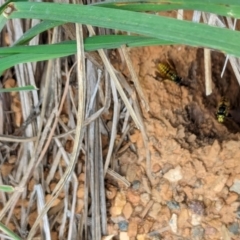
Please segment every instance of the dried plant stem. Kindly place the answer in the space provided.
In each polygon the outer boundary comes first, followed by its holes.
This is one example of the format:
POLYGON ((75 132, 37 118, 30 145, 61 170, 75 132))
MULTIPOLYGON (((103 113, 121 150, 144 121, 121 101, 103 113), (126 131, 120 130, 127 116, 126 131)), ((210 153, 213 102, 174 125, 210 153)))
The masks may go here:
POLYGON ((128 181, 123 177, 113 170, 109 168, 108 167, 107 173, 111 176, 118 181, 119 181, 125 185, 126 187, 130 187, 130 185, 131 185, 129 181, 128 181))
POLYGON ((130 73, 132 81, 133 81, 137 92, 139 96, 139 98, 147 112, 149 111, 149 106, 147 101, 143 93, 142 88, 139 82, 137 75, 135 71, 131 60, 128 53, 128 48, 127 50, 126 46, 122 46, 121 49, 126 62, 126 64, 130 73))
POLYGON ((204 60, 205 76, 205 86, 206 96, 210 95, 212 92, 212 77, 211 72, 212 74, 211 67, 211 55, 210 50, 205 48, 204 51, 204 60))
POLYGON ((110 140, 109 147, 105 163, 104 168, 104 176, 105 176, 109 167, 110 161, 112 156, 113 150, 114 145, 117 132, 117 127, 118 119, 119 115, 120 105, 118 101, 117 92, 115 86, 113 82, 111 82, 112 91, 114 104, 113 119, 112 124, 111 135, 110 140))
POLYGON ((10 136, 0 135, 0 141, 9 142, 21 143, 28 142, 36 141, 37 139, 37 137, 24 137, 10 136))
POLYGON ((152 200, 150 200, 141 214, 142 215, 140 215, 142 219, 144 218, 154 203, 154 201, 152 200))

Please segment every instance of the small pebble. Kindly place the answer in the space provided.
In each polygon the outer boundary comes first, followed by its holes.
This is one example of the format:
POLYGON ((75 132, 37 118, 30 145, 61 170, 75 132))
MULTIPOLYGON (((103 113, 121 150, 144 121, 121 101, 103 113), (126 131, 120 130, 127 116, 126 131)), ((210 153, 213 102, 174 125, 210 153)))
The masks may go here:
POLYGON ((228 226, 228 230, 235 235, 236 235, 240 234, 239 224, 236 222, 234 223, 233 223, 228 226))
POLYGON ((133 206, 137 206, 140 201, 140 197, 138 193, 130 189, 127 191, 127 198, 130 203, 132 203, 133 206))
POLYGON ((171 229, 174 233, 177 233, 178 230, 177 225, 177 215, 176 214, 172 214, 172 216, 169 222, 169 225, 171 229))
POLYGON ((194 226, 191 231, 192 240, 201 240, 205 237, 204 236, 205 231, 203 227, 202 229, 202 227, 198 225, 199 226, 194 226))
POLYGON ((158 203, 154 203, 152 206, 152 207, 149 213, 148 214, 149 216, 155 219, 157 219, 158 213, 159 213, 161 209, 161 205, 158 203))
POLYGON ((188 204, 189 209, 194 213, 200 215, 204 215, 205 209, 204 203, 201 201, 197 200, 193 200, 194 201, 190 201, 188 204))
POLYGON ((206 226, 205 229, 205 233, 206 237, 207 235, 211 236, 209 235, 213 235, 217 234, 217 232, 216 228, 208 226, 206 226))
POLYGON ((237 201, 238 197, 238 194, 233 192, 230 192, 226 200, 225 200, 228 205, 229 205, 237 201))
POLYGON ((159 172, 161 170, 161 166, 158 164, 154 164, 152 168, 152 172, 155 173, 159 172))
POLYGON ((141 202, 145 205, 144 206, 150 201, 150 195, 148 193, 144 193, 140 195, 141 202))
POLYGON ((141 183, 139 180, 134 180, 132 183, 132 189, 135 190, 139 190, 141 183))
POLYGON ((178 130, 177 134, 177 138, 184 138, 185 136, 185 128, 182 127, 182 128, 178 130))
POLYGON ((122 231, 127 231, 128 229, 128 222, 126 221, 120 221, 118 224, 119 230, 122 231))
POLYGON ((162 172, 164 174, 174 167, 172 164, 168 163, 167 163, 163 165, 162 172))
POLYGON ((175 168, 170 170, 166 173, 165 173, 163 177, 165 178, 171 182, 177 182, 183 178, 182 171, 181 172, 181 168, 182 167, 178 166, 175 168))
POLYGON ((141 206, 136 206, 134 210, 135 210, 136 213, 139 213, 143 211, 143 207, 141 206))
POLYGON ((136 235, 137 237, 138 224, 135 219, 131 219, 133 220, 129 222, 128 232, 127 232, 129 237, 135 239, 136 235))
POLYGON ((202 221, 202 216, 197 214, 193 213, 191 217, 191 224, 194 226, 200 225, 202 221))
POLYGON ((107 199, 112 200, 110 199, 114 199, 117 193, 117 188, 113 186, 107 186, 106 191, 106 195, 107 199))
POLYGON ((222 208, 224 205, 224 201, 221 199, 217 199, 214 204, 216 211, 219 212, 222 208))
POLYGON ((157 232, 152 232, 148 234, 148 237, 152 240, 161 240, 162 239, 161 235, 157 232))
POLYGON ((236 193, 240 194, 240 180, 236 179, 235 179, 233 184, 230 189, 230 191, 236 192, 236 193))
POLYGON ((178 202, 174 201, 167 201, 167 205, 170 210, 176 210, 180 209, 180 206, 178 202))
POLYGON ((137 236, 137 240, 145 240, 146 239, 146 235, 144 234, 138 234, 137 236))
POLYGON ((122 212, 125 218, 128 219, 129 219, 132 214, 133 210, 133 209, 130 203, 128 202, 127 202, 123 209, 123 212, 122 212))
POLYGON ((111 217, 111 221, 115 223, 116 224, 117 224, 122 221, 126 221, 126 219, 122 216, 119 216, 115 217, 111 217))
POLYGON ((198 188, 202 187, 203 183, 204 182, 200 179, 199 180, 198 178, 194 184, 194 188, 198 188))
POLYGON ((193 134, 189 136, 187 140, 188 143, 191 143, 195 141, 196 139, 196 135, 193 134))
POLYGON ((111 207, 110 212, 112 216, 116 216, 121 214, 124 206, 126 203, 126 197, 125 193, 122 192, 118 192, 111 207))
POLYGON ((127 232, 120 232, 119 239, 122 240, 129 240, 130 239, 127 232))

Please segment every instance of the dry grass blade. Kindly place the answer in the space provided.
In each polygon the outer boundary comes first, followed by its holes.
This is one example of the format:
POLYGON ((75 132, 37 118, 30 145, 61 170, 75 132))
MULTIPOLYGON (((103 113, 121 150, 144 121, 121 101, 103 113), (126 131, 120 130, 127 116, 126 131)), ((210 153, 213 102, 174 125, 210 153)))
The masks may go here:
POLYGON ((106 175, 107 170, 110 164, 110 162, 112 155, 114 145, 116 137, 117 131, 117 124, 119 120, 119 117, 120 105, 118 101, 117 92, 114 83, 111 81, 112 92, 114 105, 113 116, 112 127, 111 131, 111 135, 108 152, 107 155, 104 167, 104 175, 106 175))
MULTIPOLYGON (((84 212, 85 238, 89 238, 88 234, 91 234, 93 239, 101 239, 101 235, 107 233, 107 220, 106 211, 105 188, 104 181, 103 162, 102 153, 101 134, 99 124, 100 126, 101 119, 96 119, 102 112, 107 111, 108 106, 107 103, 108 94, 105 94, 105 99, 104 101, 103 91, 100 95, 102 85, 100 83, 102 72, 100 69, 96 70, 97 65, 93 62, 87 61, 87 100, 86 119, 85 123, 86 129, 86 136, 85 140, 86 144, 86 172, 85 170, 86 177, 85 177, 84 212), (91 195, 91 228, 89 229, 88 219, 89 211, 89 204, 88 193, 92 194, 91 195), (98 110, 99 106, 99 96, 102 101, 101 101, 104 106, 98 110), (90 113, 92 115, 89 117, 90 113)), ((104 85, 108 87, 108 84, 104 85)), ((106 79, 106 83, 108 82, 106 79)))
POLYGON ((136 73, 133 67, 133 65, 129 56, 126 46, 122 46, 121 49, 122 52, 127 66, 131 76, 132 81, 134 82, 136 90, 143 105, 147 112, 148 110, 149 112, 149 106, 147 101, 143 93, 142 88, 140 84, 136 73))
MULTIPOLYGON (((37 201, 38 211, 40 213, 44 207, 45 202, 45 198, 42 187, 39 185, 35 185, 35 189, 37 201)), ((48 239, 50 240, 51 238, 49 222, 47 214, 46 213, 43 217, 42 226, 42 230, 46 239, 46 240, 48 239)))
MULTIPOLYGON (((222 77, 225 71, 227 64, 228 60, 229 60, 232 67, 235 75, 240 86, 240 66, 239 59, 228 55, 227 54, 226 59, 222 70, 221 77, 222 77)), ((233 23, 231 18, 227 17, 227 22, 230 29, 235 30, 236 25, 237 21, 237 19, 234 19, 234 23, 233 23)))
POLYGON ((103 113, 105 109, 104 107, 98 110, 89 117, 84 121, 84 126, 86 126, 90 124, 90 123, 94 121, 101 116, 102 112, 103 113))
POLYGON ((212 77, 210 76, 212 76, 211 72, 212 74, 211 67, 211 54, 210 50, 205 48, 204 51, 204 59, 205 75, 205 85, 206 91, 205 89, 206 96, 210 95, 212 92, 212 77))
POLYGON ((99 120, 96 127, 97 127, 97 131, 99 132, 99 146, 98 153, 100 153, 96 156, 97 158, 99 169, 99 182, 100 200, 100 204, 101 222, 101 231, 103 235, 107 235, 108 231, 107 230, 107 214, 106 197, 105 192, 104 173, 103 163, 102 150, 102 143, 100 131, 100 118, 99 120))
MULTIPOLYGON (((88 196, 89 198, 90 176, 90 161, 87 161, 85 165, 85 171, 86 177, 85 175, 84 192, 84 209, 82 221, 82 225, 84 225, 84 238, 87 239, 88 239, 88 213, 89 207, 88 205, 89 201, 88 196)), ((83 228, 81 228, 81 233, 80 231, 81 236, 83 236, 82 231, 83 233, 83 228)), ((85 137, 86 142, 87 141, 87 137, 85 137)))
MULTIPOLYGON (((124 129, 123 127, 124 131, 122 130, 123 133, 118 143, 115 147, 114 151, 114 155, 116 155, 118 152, 126 136, 130 129, 130 125, 128 124, 124 129)), ((127 113, 126 114, 127 116, 127 113)), ((125 121, 124 122, 125 124, 125 121)))
POLYGON ((76 201, 77 197, 76 195, 77 193, 78 183, 76 175, 74 173, 72 180, 73 189, 72 200, 71 208, 70 213, 69 225, 68 234, 68 240, 70 240, 74 238, 74 235, 75 237, 77 233, 73 230, 76 229, 75 222, 74 223, 75 217, 76 201))
MULTIPOLYGON (((53 160, 52 166, 50 170, 46 179, 46 183, 47 189, 49 185, 51 180, 54 178, 54 175, 58 167, 61 157, 62 154, 61 149, 59 149, 55 156, 54 161, 53 160)), ((58 139, 55 139, 56 143, 58 139)))
MULTIPOLYGON (((206 96, 210 95, 212 92, 212 78, 211 61, 211 54, 210 49, 208 49, 204 48, 204 61, 205 79, 205 85, 206 91, 205 89, 206 95, 206 96)), ((210 25, 214 24, 215 21, 216 23, 217 16, 213 14, 208 14, 204 13, 202 14, 204 22, 209 24, 210 25)))
MULTIPOLYGON (((70 180, 70 184, 71 182, 73 186, 72 189, 73 189, 72 194, 72 200, 69 223, 68 232, 68 239, 72 239, 72 236, 77 234, 73 231, 74 225, 74 215, 76 206, 76 202, 77 196, 76 198, 78 183, 77 178, 75 174, 73 172, 72 177, 70 180)), ((66 183, 64 185, 65 196, 64 201, 64 209, 61 226, 60 228, 59 235, 62 237, 64 237, 67 219, 69 214, 68 213, 68 208, 70 200, 70 198, 68 194, 69 190, 69 185, 67 180, 66 183)), ((69 166, 69 157, 60 141, 59 140, 55 138, 55 141, 61 153, 62 154, 57 154, 61 156, 62 156, 67 166, 68 164, 69 166)), ((49 179, 46 180, 50 181, 49 179)), ((53 178, 53 173, 52 176, 53 178)))
POLYGON ((9 142, 21 143, 32 142, 37 140, 37 137, 27 137, 29 138, 25 137, 27 138, 12 136, 12 137, 10 136, 0 135, 0 141, 9 142))
POLYGON ((199 23, 201 18, 201 11, 194 11, 193 14, 192 21, 195 22, 199 23))
POLYGON ((116 180, 123 183, 126 187, 130 187, 131 185, 129 181, 128 181, 123 177, 119 174, 113 170, 109 168, 108 167, 107 174, 108 174, 114 178, 116 180))
POLYGON ((140 216, 142 217, 140 218, 144 218, 154 203, 154 201, 152 200, 150 200, 145 207, 145 208, 142 212, 140 216))
POLYGON ((183 13, 184 15, 183 9, 179 9, 177 12, 177 19, 182 20, 183 20, 183 13))
POLYGON ((230 62, 236 77, 239 84, 240 86, 240 65, 238 61, 239 60, 234 57, 229 57, 229 60, 230 62))
MULTIPOLYGON (((105 70, 105 96, 104 103, 105 109, 104 107, 104 112, 107 112, 110 107, 111 101, 111 96, 110 85, 110 81, 109 76, 105 70)), ((101 97, 101 94, 100 95, 101 97)))
MULTIPOLYGON (((90 171, 90 189, 86 191, 90 190, 91 198, 91 233, 93 239, 101 239, 101 229, 100 218, 97 216, 100 216, 100 196, 99 189, 100 191, 99 180, 99 155, 100 151, 99 144, 99 136, 100 134, 97 120, 89 124, 86 129, 86 139, 85 143, 86 147, 86 161, 89 167, 87 167, 90 171)), ((97 76, 96 71, 93 64, 89 61, 87 61, 87 94, 86 93, 87 100, 87 105, 86 103, 87 108, 86 111, 87 117, 90 112, 95 112, 98 106, 97 95, 97 91, 99 84, 100 80, 100 76, 101 75, 97 76)))

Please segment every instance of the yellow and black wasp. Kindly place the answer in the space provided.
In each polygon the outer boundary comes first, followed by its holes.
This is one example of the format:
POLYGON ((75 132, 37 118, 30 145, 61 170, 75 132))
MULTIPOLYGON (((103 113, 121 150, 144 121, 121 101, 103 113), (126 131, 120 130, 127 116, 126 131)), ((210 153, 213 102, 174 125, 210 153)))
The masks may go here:
POLYGON ((218 106, 216 114, 217 119, 219 123, 223 123, 225 120, 225 118, 230 116, 229 111, 230 104, 228 100, 224 97, 222 97, 221 101, 218 106))
POLYGON ((180 95, 181 103, 182 105, 182 93, 181 86, 187 86, 183 80, 184 79, 177 74, 177 73, 171 65, 167 63, 164 63, 160 62, 162 63, 157 63, 157 67, 156 65, 158 71, 156 73, 157 77, 160 76, 161 78, 165 78, 165 80, 169 80, 173 82, 177 85, 178 85, 180 90, 180 95))
POLYGON ((179 85, 182 85, 183 83, 183 79, 177 75, 176 71, 172 68, 171 67, 168 63, 159 63, 157 64, 157 68, 159 72, 159 73, 161 76, 166 78, 174 82, 179 85))

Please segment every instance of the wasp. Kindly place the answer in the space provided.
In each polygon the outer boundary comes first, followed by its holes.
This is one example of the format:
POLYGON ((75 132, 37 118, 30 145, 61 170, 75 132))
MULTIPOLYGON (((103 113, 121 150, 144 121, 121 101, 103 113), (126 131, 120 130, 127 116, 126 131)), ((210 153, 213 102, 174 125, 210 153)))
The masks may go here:
POLYGON ((177 72, 171 66, 169 63, 158 63, 156 67, 157 67, 158 72, 156 72, 157 76, 161 75, 159 76, 162 78, 166 78, 164 79, 169 80, 173 82, 177 85, 179 86, 180 92, 180 98, 182 103, 182 93, 181 86, 184 86, 183 79, 182 77, 178 76, 177 72))
POLYGON ((179 85, 182 85, 183 79, 177 75, 176 71, 170 67, 170 65, 166 63, 159 63, 158 65, 157 63, 157 68, 161 76, 166 78, 174 82, 179 85))
POLYGON ((222 97, 221 101, 218 106, 217 110, 216 115, 218 122, 222 123, 224 122, 226 117, 228 117, 230 115, 229 112, 230 103, 229 102, 225 97, 222 97))

